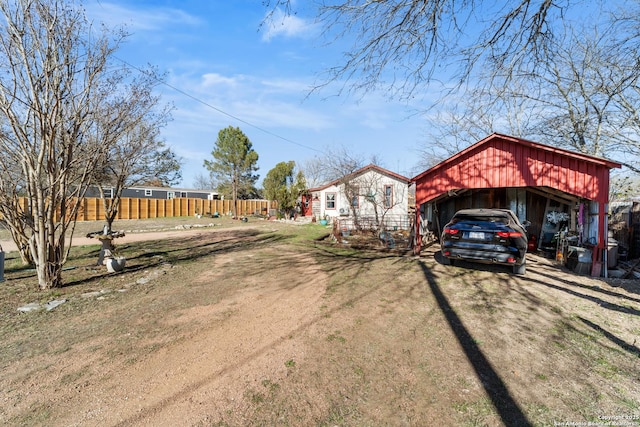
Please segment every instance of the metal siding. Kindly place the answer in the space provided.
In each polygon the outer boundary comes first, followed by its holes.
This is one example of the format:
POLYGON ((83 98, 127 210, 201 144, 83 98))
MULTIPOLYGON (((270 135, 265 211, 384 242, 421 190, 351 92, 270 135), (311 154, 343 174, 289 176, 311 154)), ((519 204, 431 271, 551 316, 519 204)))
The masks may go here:
POLYGON ((488 159, 488 150, 483 150, 479 152, 480 159, 481 157, 480 167, 474 171, 476 179, 477 184, 477 188, 484 188, 484 186, 481 179, 483 175, 482 171, 489 171, 487 157, 488 159))
POLYGON ((538 158, 544 154, 536 150, 532 150, 532 157, 535 164, 535 168, 536 172, 532 177, 532 185, 538 185, 538 181, 540 186, 545 184, 541 180, 546 172, 546 169, 543 161, 538 158))
POLYGON ((568 185, 572 188, 577 188, 576 182, 576 178, 577 174, 576 171, 577 165, 577 161, 574 159, 569 159, 569 163, 567 171, 567 181, 568 185))
POLYGON ((609 172, 610 166, 585 160, 578 152, 575 159, 561 151, 557 152, 526 144, 521 144, 496 137, 457 157, 455 161, 429 170, 422 174, 416 182, 416 202, 422 204, 452 189, 467 188, 494 188, 536 186, 548 186, 587 199, 607 203, 609 172))
POLYGON ((469 176, 471 176, 473 180, 473 184, 481 188, 481 183, 479 182, 479 178, 480 172, 485 166, 486 160, 485 156, 479 155, 471 156, 471 155, 467 157, 468 166, 468 170, 469 176))
POLYGON ((564 157, 560 157, 559 174, 559 180, 562 185, 567 188, 571 188, 571 186, 569 182, 568 183, 567 168, 569 167, 568 163, 569 163, 567 158, 563 156, 564 157))
POLYGON ((524 175, 522 171, 522 167, 518 167, 518 165, 523 165, 523 150, 519 148, 513 155, 512 161, 508 170, 508 176, 512 177, 515 184, 514 187, 521 187, 525 186, 524 179, 524 175))
POLYGON ((558 174, 558 169, 555 157, 553 153, 545 152, 545 163, 549 165, 549 171, 547 185, 553 188, 561 189, 558 174))
POLYGON ((557 172, 557 166, 555 162, 555 157, 553 153, 545 152, 544 155, 544 161, 548 166, 547 185, 551 187, 560 189, 558 183, 559 185, 558 179, 557 172))
POLYGON ((469 172, 467 163, 463 163, 461 162, 454 166, 455 170, 456 178, 457 181, 461 181, 464 179, 461 177, 467 176, 469 172))
POLYGON ((500 183, 502 179, 502 171, 500 167, 501 161, 498 148, 496 142, 492 146, 490 151, 488 151, 488 168, 484 169, 486 171, 493 171, 493 173, 488 180, 485 174, 481 174, 481 175, 487 183, 492 182, 496 184, 501 187, 502 186, 500 183))
POLYGON ((519 167, 520 163, 518 159, 521 150, 509 151, 509 147, 508 144, 503 144, 502 155, 503 160, 504 158, 504 167, 502 168, 502 172, 505 178, 505 186, 516 187, 521 186, 521 174, 519 171, 519 167))
POLYGON ((550 186, 557 189, 562 189, 562 183, 560 179, 559 166, 558 164, 560 160, 552 153, 546 153, 546 162, 551 165, 550 186))
POLYGON ((497 182, 498 187, 505 187, 505 173, 506 161, 501 148, 501 144, 497 143, 494 147, 492 159, 492 163, 491 168, 495 171, 494 182, 497 182))
POLYGON ((599 191, 598 187, 603 184, 601 184, 601 178, 598 167, 597 169, 594 165, 585 164, 583 169, 587 180, 587 184, 584 188, 585 192, 590 195, 589 199, 598 201, 603 202, 598 196, 599 191))
POLYGON ((513 167, 514 161, 514 152, 509 152, 508 149, 504 143, 501 143, 498 152, 499 157, 498 159, 499 169, 501 177, 501 187, 513 186, 516 181, 517 176, 513 173, 514 169, 513 167))
POLYGON ((575 178, 574 176, 573 184, 575 188, 584 188, 585 184, 585 174, 581 173, 578 171, 579 163, 580 162, 576 161, 576 166, 574 172, 575 178))
POLYGON ((539 152, 539 156, 538 161, 541 163, 543 171, 542 175, 539 177, 533 177, 540 181, 543 186, 555 187, 554 176, 554 166, 552 162, 553 158, 551 153, 545 152, 539 152))

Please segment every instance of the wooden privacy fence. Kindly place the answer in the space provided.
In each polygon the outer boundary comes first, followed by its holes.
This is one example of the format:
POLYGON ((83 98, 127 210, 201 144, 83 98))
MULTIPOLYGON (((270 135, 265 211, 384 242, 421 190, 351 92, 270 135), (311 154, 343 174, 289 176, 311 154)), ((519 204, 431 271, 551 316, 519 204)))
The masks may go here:
MULTIPOLYGON (((209 200, 194 198, 154 199, 132 198, 122 198, 116 219, 143 219, 192 216, 199 214, 205 216, 212 215, 217 212, 221 215, 228 214, 234 211, 232 200, 209 200)), ((266 215, 270 209, 276 206, 275 202, 267 200, 237 200, 237 215, 243 216, 250 215, 266 215)), ((92 221, 104 219, 103 199, 97 198, 85 198, 77 219, 81 221, 92 221)))
MULTIPOLYGON (((122 198, 116 219, 144 219, 192 216, 199 214, 204 216, 211 215, 217 212, 221 215, 228 214, 233 211, 233 200, 209 200, 194 198, 155 199, 133 198, 122 198)), ((91 221, 104 220, 105 214, 102 198, 84 198, 77 216, 77 221, 91 221)), ((252 199, 254 200, 237 200, 238 216, 253 215, 268 215, 269 209, 278 208, 275 201, 252 199)), ((25 198, 19 203, 23 207, 27 205, 25 198)))

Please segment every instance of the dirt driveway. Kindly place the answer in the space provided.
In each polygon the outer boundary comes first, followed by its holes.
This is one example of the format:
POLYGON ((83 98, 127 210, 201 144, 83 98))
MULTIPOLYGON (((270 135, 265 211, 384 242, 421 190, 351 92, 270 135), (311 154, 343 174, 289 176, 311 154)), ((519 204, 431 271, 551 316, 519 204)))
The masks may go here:
POLYGON ((69 301, 50 312, 16 313, 21 281, 8 279, 6 289, 12 292, 2 304, 0 423, 7 425, 88 426, 172 425, 199 426, 289 425, 364 426, 552 425, 562 423, 620 421, 637 426, 640 415, 640 288, 637 281, 608 282, 569 273, 545 258, 530 256, 526 277, 514 276, 507 270, 466 265, 452 267, 441 265, 433 247, 418 258, 379 252, 354 251, 332 245, 301 243, 276 225, 264 223, 233 229, 193 230, 179 235, 167 245, 151 242, 131 246, 126 273, 103 276, 62 289, 55 296, 69 301))

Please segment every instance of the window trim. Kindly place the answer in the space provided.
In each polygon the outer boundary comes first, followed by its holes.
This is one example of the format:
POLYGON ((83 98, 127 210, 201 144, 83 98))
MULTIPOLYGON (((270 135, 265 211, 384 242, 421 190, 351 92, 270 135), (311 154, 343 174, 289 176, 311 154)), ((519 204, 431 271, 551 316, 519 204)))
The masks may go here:
POLYGON ((388 184, 384 186, 384 196, 383 205, 385 209, 389 209, 392 208, 393 204, 393 185, 388 184))
POLYGON ((102 190, 103 190, 104 198, 107 199, 112 199, 114 194, 114 188, 112 187, 107 188, 103 187, 102 190))
POLYGON ((146 189, 144 190, 145 194, 144 192, 145 197, 151 197, 153 194, 153 190, 151 189, 146 189))
POLYGON ((335 192, 326 192, 325 195, 325 209, 328 210, 335 210, 336 208, 337 197, 337 193, 335 192), (329 196, 333 196, 333 201, 332 199, 333 207, 329 207, 329 196))
POLYGON ((351 190, 350 205, 352 208, 356 208, 356 209, 360 207, 359 189, 357 186, 353 186, 351 190))

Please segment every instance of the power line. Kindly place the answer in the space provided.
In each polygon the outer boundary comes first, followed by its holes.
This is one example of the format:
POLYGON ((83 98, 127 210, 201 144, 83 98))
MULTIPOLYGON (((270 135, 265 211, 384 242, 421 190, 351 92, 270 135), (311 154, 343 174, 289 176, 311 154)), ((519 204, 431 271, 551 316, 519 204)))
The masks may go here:
POLYGON ((238 117, 210 104, 195 96, 181 89, 151 75, 144 70, 116 56, 113 57, 118 60, 141 73, 153 78, 159 83, 215 111, 247 125, 262 132, 294 145, 321 153, 324 153, 322 151, 310 146, 302 144, 277 134, 254 124, 238 117))

